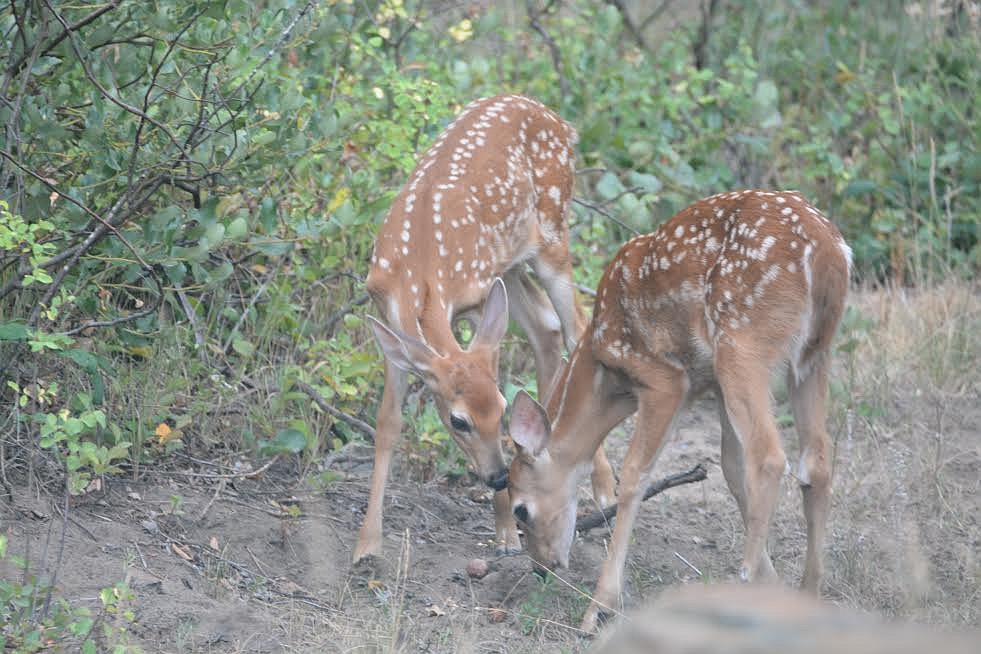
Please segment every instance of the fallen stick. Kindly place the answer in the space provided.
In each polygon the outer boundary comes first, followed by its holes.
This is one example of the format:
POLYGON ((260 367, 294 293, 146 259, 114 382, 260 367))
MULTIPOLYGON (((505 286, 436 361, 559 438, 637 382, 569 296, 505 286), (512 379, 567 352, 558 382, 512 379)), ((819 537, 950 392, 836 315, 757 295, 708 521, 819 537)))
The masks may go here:
POLYGON ((345 422, 362 433, 370 440, 374 443, 375 435, 375 429, 363 421, 357 418, 337 409, 326 402, 316 389, 307 383, 300 380, 294 380, 293 385, 311 398, 317 406, 330 415, 345 422))
MULTIPOLYGON (((697 482, 706 479, 707 473, 703 464, 700 463, 687 472, 676 474, 653 483, 645 491, 642 501, 676 486, 697 482)), ((595 511, 578 519, 576 523, 576 530, 582 532, 607 524, 617 514, 617 505, 615 504, 601 511, 595 511)))

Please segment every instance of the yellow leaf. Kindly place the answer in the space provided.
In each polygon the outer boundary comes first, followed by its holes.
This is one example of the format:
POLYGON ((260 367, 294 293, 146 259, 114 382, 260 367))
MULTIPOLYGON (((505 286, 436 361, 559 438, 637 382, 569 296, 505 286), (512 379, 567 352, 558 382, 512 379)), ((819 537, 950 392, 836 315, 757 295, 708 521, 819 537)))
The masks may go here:
POLYGON ((464 19, 459 23, 447 29, 452 38, 460 44, 473 36, 473 26, 470 19, 464 19))
POLYGON ((341 205, 346 201, 350 194, 350 189, 347 187, 343 187, 337 191, 327 207, 327 212, 332 213, 341 205))
POLYGON ((384 583, 380 580, 376 579, 372 579, 368 581, 367 586, 369 590, 376 591, 384 589, 384 583))
POLYGON ((148 346, 130 346, 126 349, 128 353, 135 356, 146 359, 150 358, 152 353, 152 349, 148 346))
POLYGON ((158 438, 160 444, 165 444, 173 440, 177 440, 182 436, 182 432, 179 430, 174 430, 170 428, 170 426, 165 423, 160 423, 155 430, 155 434, 158 438))
POLYGON ((856 75, 842 62, 839 61, 835 63, 838 70, 835 76, 836 83, 843 85, 855 79, 856 75))

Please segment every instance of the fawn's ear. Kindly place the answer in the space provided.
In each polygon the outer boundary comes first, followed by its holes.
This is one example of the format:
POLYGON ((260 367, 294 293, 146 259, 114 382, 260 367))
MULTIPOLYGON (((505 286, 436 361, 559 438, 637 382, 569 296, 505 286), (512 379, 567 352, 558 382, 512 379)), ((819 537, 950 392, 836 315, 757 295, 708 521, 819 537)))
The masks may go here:
POLYGON ((544 396, 543 406, 548 406, 551 401, 553 396, 563 385, 567 378, 569 363, 569 359, 563 355, 559 366, 551 383, 544 396))
POLYGON ((413 337, 400 332, 384 324, 372 316, 367 316, 378 343, 387 360, 399 369, 417 374, 424 377, 430 374, 432 370, 432 363, 439 355, 423 342, 413 337))
POLYGON ((496 347, 506 333, 509 318, 507 294, 503 280, 498 277, 494 281, 485 301, 481 320, 472 340, 472 344, 496 347))
POLYGON ((537 457, 544 451, 551 429, 548 417, 545 409, 522 389, 516 395, 510 409, 509 422, 510 435, 517 447, 520 455, 528 456, 533 459, 537 457))

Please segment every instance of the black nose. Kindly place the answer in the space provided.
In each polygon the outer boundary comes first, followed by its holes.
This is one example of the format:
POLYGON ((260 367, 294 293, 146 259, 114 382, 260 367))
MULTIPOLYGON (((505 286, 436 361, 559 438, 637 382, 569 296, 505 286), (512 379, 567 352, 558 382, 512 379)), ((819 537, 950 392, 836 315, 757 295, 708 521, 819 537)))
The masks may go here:
POLYGON ((498 491, 504 490, 506 488, 508 481, 508 472, 506 469, 499 473, 496 477, 488 478, 487 483, 493 490, 498 491))

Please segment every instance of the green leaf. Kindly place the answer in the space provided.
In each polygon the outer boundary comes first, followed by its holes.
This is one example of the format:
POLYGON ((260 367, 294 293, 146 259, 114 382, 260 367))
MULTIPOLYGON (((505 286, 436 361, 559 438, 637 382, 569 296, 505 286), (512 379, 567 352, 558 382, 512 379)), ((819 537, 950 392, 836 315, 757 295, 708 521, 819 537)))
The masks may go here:
POLYGON ((755 93, 754 100, 757 110, 757 115, 760 126, 765 129, 780 126, 782 122, 782 118, 779 111, 779 92, 775 83, 770 80, 763 80, 758 85, 755 93))
POLYGON ((65 350, 59 353, 63 357, 71 360, 77 364, 83 371, 91 375, 97 374, 99 366, 99 362, 98 357, 90 352, 76 348, 65 350))
POLYGON ((878 190, 878 186, 874 181, 865 179, 856 179, 849 183, 844 192, 844 197, 852 197, 871 194, 878 190))
POLYGON ((657 193, 662 187, 661 181, 654 175, 634 171, 630 171, 628 175, 628 180, 631 186, 635 186, 640 187, 645 193, 657 193))
POLYGON ((225 231, 225 236, 230 240, 242 240, 248 233, 248 223, 246 218, 240 216, 231 221, 225 231))
POLYGON ((296 453, 302 452, 306 445, 306 437, 300 430, 290 428, 279 431, 273 440, 260 442, 260 453, 265 455, 296 453))
POLYGON ((201 248, 206 251, 209 251, 219 245, 223 239, 225 234, 225 226, 217 221, 207 227, 205 234, 201 239, 200 244, 201 248))
POLYGON ((6 323, 0 323, 0 341, 18 341, 27 340, 29 333, 26 326, 19 323, 8 322, 6 323))
POLYGON ((247 358, 252 356, 255 350, 254 345, 248 340, 241 338, 233 339, 232 347, 236 352, 242 356, 247 358))
POLYGON ((625 189, 618 177, 613 172, 607 172, 601 178, 597 184, 596 189, 597 193, 606 200, 612 199, 622 194, 625 189))
POLYGON ((276 134, 269 130, 261 129, 252 139, 252 145, 257 146, 262 146, 272 142, 276 139, 276 134))

